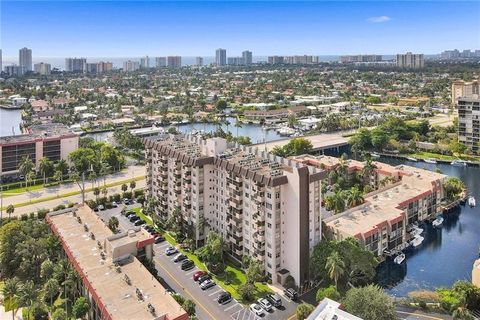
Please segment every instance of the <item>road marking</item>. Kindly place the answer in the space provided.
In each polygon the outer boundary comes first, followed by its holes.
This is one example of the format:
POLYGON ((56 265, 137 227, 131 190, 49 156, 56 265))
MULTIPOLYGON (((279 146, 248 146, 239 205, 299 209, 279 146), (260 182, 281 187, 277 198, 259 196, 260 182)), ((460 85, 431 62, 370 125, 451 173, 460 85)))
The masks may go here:
POLYGON ((225 312, 232 309, 237 306, 241 306, 237 303, 233 304, 233 305, 228 307, 225 309, 224 310, 225 312))
POLYGON ((186 274, 186 275, 190 275, 193 274, 193 273, 198 271, 196 268, 196 266, 193 270, 187 273, 186 274))
POLYGON ((437 320, 444 320, 441 318, 435 317, 427 315, 413 313, 409 312, 397 311, 395 312, 398 313, 408 315, 419 317, 430 319, 437 320))
POLYGON ((223 290, 221 289, 220 289, 208 295, 211 296, 223 290))
POLYGON ((177 283, 177 285, 185 291, 197 305, 199 305, 212 319, 216 319, 205 306, 198 301, 189 291, 190 290, 185 289, 183 285, 160 263, 158 263, 158 266, 164 270, 170 277, 173 281, 177 283))

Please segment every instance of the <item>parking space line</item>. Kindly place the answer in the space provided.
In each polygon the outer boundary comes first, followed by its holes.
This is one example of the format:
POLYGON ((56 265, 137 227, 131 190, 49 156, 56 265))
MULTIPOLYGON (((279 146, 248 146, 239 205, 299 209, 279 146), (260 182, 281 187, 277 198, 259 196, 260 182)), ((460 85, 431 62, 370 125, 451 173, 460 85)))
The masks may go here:
POLYGON ((228 307, 225 309, 224 310, 226 313, 229 309, 230 310, 237 306, 241 306, 237 303, 233 304, 233 305, 228 307))
POLYGON ((208 295, 211 296, 215 294, 220 292, 221 291, 223 290, 221 289, 220 289, 208 295))
POLYGON ((186 274, 186 275, 190 275, 193 274, 193 273, 198 271, 197 268, 194 268, 193 270, 187 273, 186 274))

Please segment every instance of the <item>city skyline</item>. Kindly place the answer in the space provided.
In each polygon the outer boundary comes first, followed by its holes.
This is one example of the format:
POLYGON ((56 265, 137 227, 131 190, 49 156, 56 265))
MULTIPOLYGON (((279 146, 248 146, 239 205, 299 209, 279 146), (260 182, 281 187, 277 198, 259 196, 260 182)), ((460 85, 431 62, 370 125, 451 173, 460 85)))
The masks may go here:
POLYGON ((212 56, 216 48, 224 48, 233 56, 239 56, 245 49, 253 51, 255 56, 308 54, 327 55, 360 54, 394 54, 408 51, 435 54, 449 48, 480 48, 478 21, 480 17, 480 4, 476 2, 440 2, 433 6, 424 2, 259 2, 253 3, 235 2, 231 3, 219 2, 116 2, 6 2, 2 5, 2 30, 3 54, 6 59, 15 56, 19 48, 25 47, 32 48, 36 57, 61 57, 76 56, 99 57, 128 57, 150 55, 212 56), (29 21, 34 21, 37 15, 58 17, 54 23, 47 20, 35 24, 35 29, 29 21), (166 12, 169 14, 161 19, 153 18, 166 12), (45 34, 49 35, 54 41, 45 41, 45 34), (111 12, 107 22, 103 12, 111 12), (126 18, 134 23, 125 23, 126 18))

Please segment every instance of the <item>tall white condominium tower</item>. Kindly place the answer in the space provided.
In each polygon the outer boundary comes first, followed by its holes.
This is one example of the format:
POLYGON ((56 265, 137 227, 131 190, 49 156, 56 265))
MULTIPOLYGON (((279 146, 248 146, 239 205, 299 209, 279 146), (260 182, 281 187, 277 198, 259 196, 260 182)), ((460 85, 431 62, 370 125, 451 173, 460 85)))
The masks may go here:
POLYGON ((253 147, 247 147, 229 143, 224 138, 212 138, 204 140, 199 137, 166 134, 145 139, 146 155, 146 195, 153 197, 158 204, 155 209, 154 218, 158 221, 165 221, 175 213, 179 213, 182 217, 180 226, 184 234, 189 234, 199 247, 203 245, 209 232, 215 232, 223 237, 226 241, 230 255, 241 261, 243 256, 248 256, 260 262, 264 267, 268 278, 274 283, 284 284, 286 279, 290 274, 299 285, 309 278, 309 258, 314 246, 321 240, 321 180, 327 177, 324 170, 272 155, 253 147))
POLYGON ((204 61, 203 57, 196 57, 196 66, 203 66, 204 62, 204 61))
POLYGON ((142 58, 141 57, 140 66, 142 69, 146 69, 150 68, 150 60, 149 56, 146 56, 142 58))
POLYGON ((42 75, 49 75, 51 72, 51 65, 47 63, 41 62, 34 65, 34 72, 39 74, 42 75))
POLYGON ((172 68, 180 68, 182 64, 182 61, 181 56, 168 56, 167 59, 167 67, 172 68))
POLYGON ((33 71, 32 58, 32 50, 25 47, 19 50, 19 65, 21 69, 25 72, 33 71))
POLYGON ((247 50, 242 52, 243 63, 246 65, 251 65, 252 63, 252 52, 247 50))
POLYGON ((479 152, 480 134, 480 96, 477 94, 471 94, 471 95, 458 98, 457 103, 458 101, 458 138, 459 142, 464 143, 471 151, 475 152, 479 152))
POLYGON ((65 61, 65 71, 70 72, 83 72, 86 66, 86 58, 66 58, 65 61))
POLYGON ((138 70, 139 68, 139 63, 137 61, 133 61, 129 60, 123 63, 123 71, 126 72, 133 72, 138 70))
POLYGON ((219 66, 225 66, 227 63, 226 49, 224 49, 220 48, 216 50, 215 61, 216 65, 219 66))
POLYGON ((157 57, 155 58, 156 68, 166 67, 167 64, 166 59, 167 61, 166 57, 157 57))
POLYGON ((402 68, 412 69, 416 69, 423 68, 424 66, 424 55, 422 54, 413 54, 410 52, 405 53, 407 54, 397 54, 397 67, 402 68))

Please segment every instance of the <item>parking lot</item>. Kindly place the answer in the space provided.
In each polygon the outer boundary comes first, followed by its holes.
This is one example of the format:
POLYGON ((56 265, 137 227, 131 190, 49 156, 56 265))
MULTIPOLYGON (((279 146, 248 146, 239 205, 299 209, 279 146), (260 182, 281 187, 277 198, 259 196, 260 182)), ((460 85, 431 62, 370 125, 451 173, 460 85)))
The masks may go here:
MULTIPOLYGON (((166 256, 165 251, 170 245, 167 241, 154 245, 154 261, 159 275, 163 278, 162 285, 164 285, 169 289, 195 302, 198 319, 202 320, 213 319, 223 320, 230 319, 240 320, 259 319, 289 319, 295 312, 298 303, 290 301, 281 294, 282 306, 280 309, 274 308, 269 312, 265 312, 265 316, 258 316, 249 310, 249 306, 245 306, 233 299, 229 302, 223 305, 219 304, 217 301, 219 294, 224 291, 220 286, 216 285, 206 290, 202 290, 197 282, 193 281, 193 275, 200 270, 196 265, 193 269, 185 271, 181 270, 181 262, 176 263, 173 261, 176 255, 166 256)), ((128 230, 132 225, 128 219, 121 215, 121 208, 115 208, 98 212, 99 216, 106 222, 112 216, 116 216, 119 221, 119 229, 124 230, 128 230)), ((128 210, 136 205, 127 207, 128 210)))

